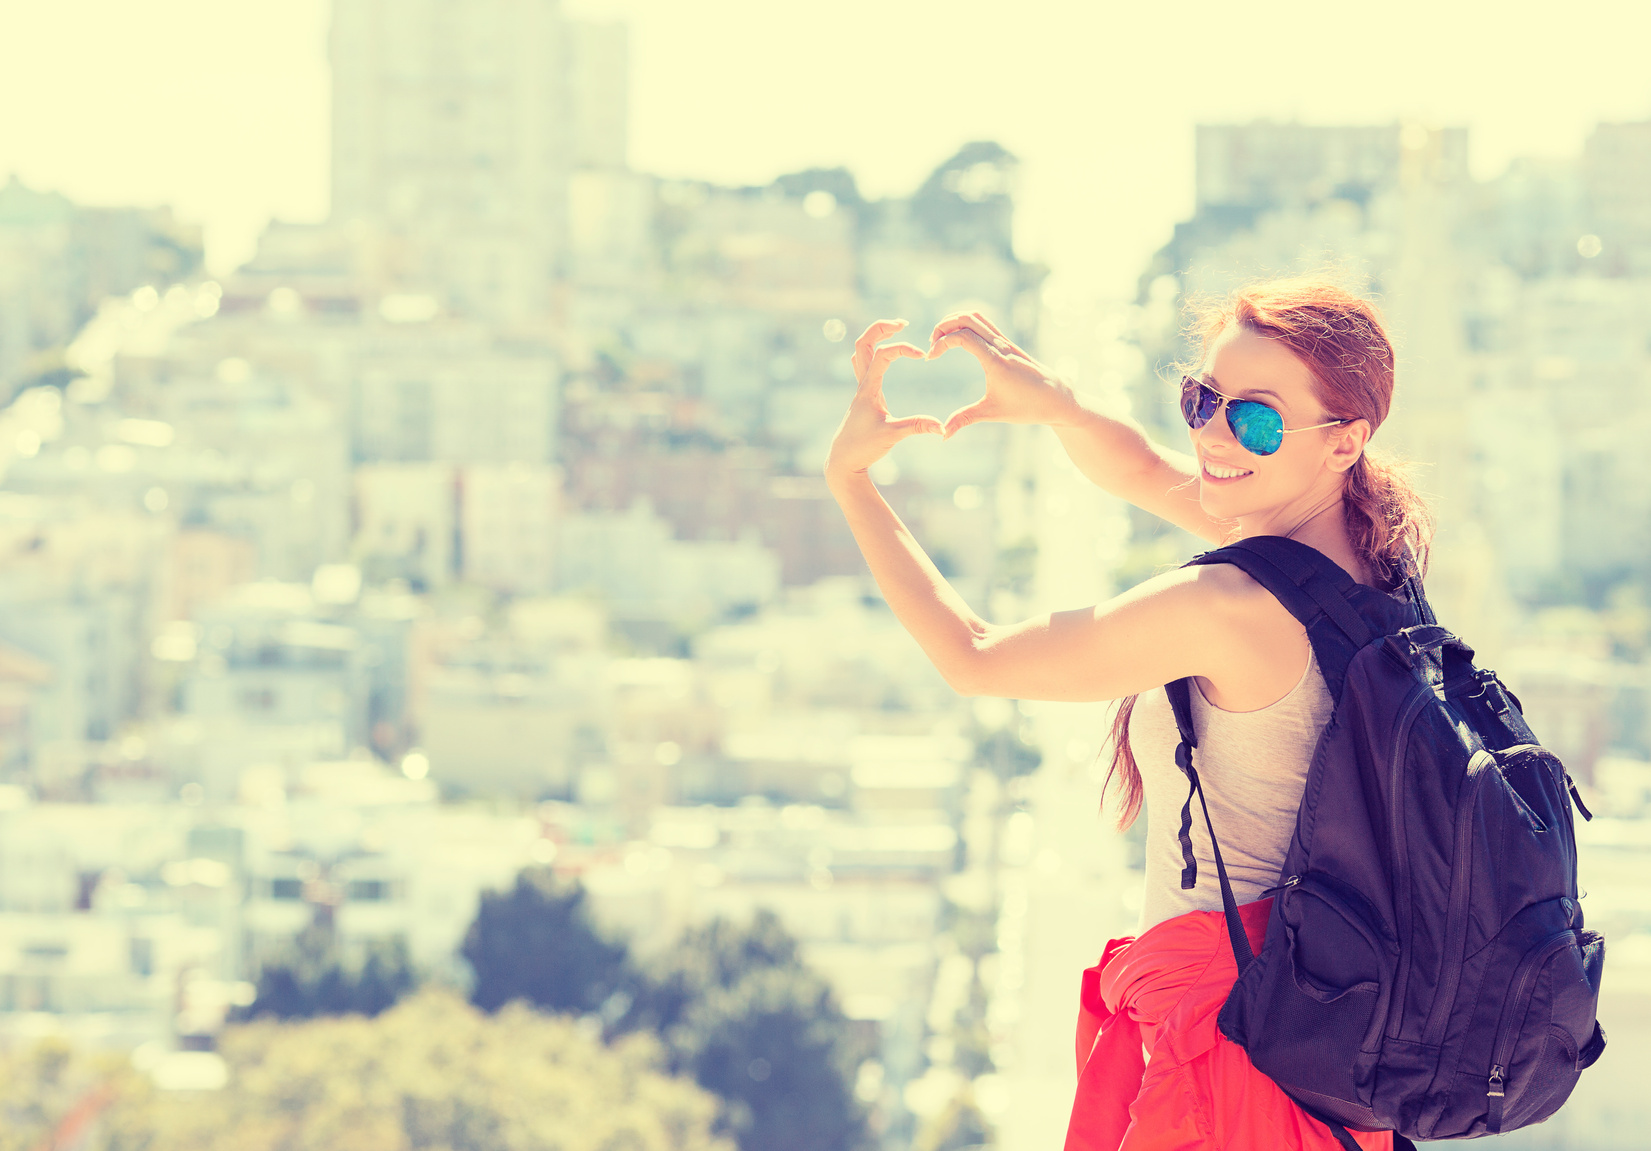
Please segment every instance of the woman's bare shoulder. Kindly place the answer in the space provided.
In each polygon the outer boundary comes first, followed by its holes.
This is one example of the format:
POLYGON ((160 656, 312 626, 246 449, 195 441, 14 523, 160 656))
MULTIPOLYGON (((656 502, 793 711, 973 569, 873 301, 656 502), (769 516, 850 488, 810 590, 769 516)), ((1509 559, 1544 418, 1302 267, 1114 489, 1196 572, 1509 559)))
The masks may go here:
POLYGON ((1193 611, 1206 623, 1220 626, 1229 624, 1273 626, 1294 620, 1273 595, 1240 568, 1227 562, 1176 567, 1159 573, 1132 588, 1120 598, 1153 597, 1164 596, 1193 611))
POLYGON ((1255 666, 1257 657, 1264 663, 1282 661, 1299 663, 1294 654, 1304 650, 1306 631, 1275 596, 1240 568, 1232 564, 1218 563, 1180 567, 1163 573, 1138 586, 1137 593, 1160 595, 1193 623, 1206 651, 1218 657, 1230 675, 1255 666))
POLYGON ((1233 620, 1275 623, 1281 618, 1294 623, 1294 619, 1273 594, 1236 565, 1228 563, 1208 563, 1187 569, 1211 602, 1230 614, 1233 620))
POLYGON ((1226 641, 1214 645, 1212 669, 1201 683, 1207 697, 1217 706, 1230 711, 1250 711, 1270 705, 1299 680, 1310 646, 1305 627, 1289 613, 1273 594, 1238 567, 1230 564, 1209 564, 1196 567, 1213 613, 1220 618, 1215 627, 1226 641))

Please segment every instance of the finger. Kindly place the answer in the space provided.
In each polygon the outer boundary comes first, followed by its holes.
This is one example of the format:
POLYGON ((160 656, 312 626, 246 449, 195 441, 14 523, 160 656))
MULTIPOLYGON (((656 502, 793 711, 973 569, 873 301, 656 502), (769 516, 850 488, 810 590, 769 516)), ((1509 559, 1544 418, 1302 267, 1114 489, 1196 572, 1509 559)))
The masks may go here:
POLYGON ((936 338, 954 329, 961 323, 966 321, 968 317, 966 313, 956 312, 947 315, 937 322, 931 332, 931 340, 936 338))
POLYGON ((924 350, 910 343, 901 342, 883 345, 876 350, 876 356, 881 359, 891 360, 897 358, 923 358, 927 355, 924 350))
POLYGON ((907 325, 907 321, 903 319, 877 321, 869 325, 856 342, 856 350, 869 349, 907 325))
POLYGON ((962 313, 954 313, 937 323, 931 334, 931 342, 955 331, 966 329, 973 329, 983 335, 989 335, 976 322, 974 318, 968 314, 962 313))
POLYGON ((948 439, 963 428, 981 420, 990 418, 990 409, 988 399, 983 398, 953 412, 945 422, 942 435, 944 439, 948 439))
POLYGON ((908 343, 895 343, 876 348, 865 371, 861 374, 861 390, 874 390, 880 387, 882 379, 889 365, 895 360, 901 358, 911 358, 924 359, 928 355, 921 349, 908 343))
POLYGON ((981 312, 970 313, 972 319, 993 336, 1007 340, 1008 338, 998 327, 981 312))
POLYGON ((898 433, 899 438, 903 439, 915 434, 943 434, 943 425, 934 417, 926 415, 919 415, 889 420, 886 426, 898 433))
POLYGON ((878 321, 871 324, 856 341, 853 357, 853 362, 858 376, 870 360, 872 351, 877 344, 907 325, 907 321, 903 319, 878 321))
POLYGON ((976 336, 984 346, 991 347, 1002 356, 1024 355, 1013 343, 991 329, 989 325, 981 325, 975 317, 965 316, 946 326, 946 330, 931 340, 930 358, 942 354, 945 349, 939 345, 946 337, 966 333, 976 336))
POLYGON ((995 364, 1000 352, 989 342, 988 338, 968 327, 961 327, 943 336, 932 345, 928 354, 928 358, 934 358, 953 348, 962 348, 970 352, 985 366, 989 367, 995 364))
POLYGON ((980 326, 983 334, 987 340, 991 344, 1004 356, 1018 356, 1022 358, 1031 359, 981 313, 975 313, 971 316, 980 326))

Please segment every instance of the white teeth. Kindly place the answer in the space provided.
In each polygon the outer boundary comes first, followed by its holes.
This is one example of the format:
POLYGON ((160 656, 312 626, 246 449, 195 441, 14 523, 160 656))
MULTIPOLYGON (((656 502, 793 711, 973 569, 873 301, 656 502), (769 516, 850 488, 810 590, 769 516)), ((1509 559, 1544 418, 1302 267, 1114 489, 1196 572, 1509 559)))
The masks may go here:
POLYGON ((1247 471, 1239 469, 1228 468, 1216 465, 1206 460, 1203 465, 1206 472, 1214 478, 1231 478, 1251 474, 1247 471))

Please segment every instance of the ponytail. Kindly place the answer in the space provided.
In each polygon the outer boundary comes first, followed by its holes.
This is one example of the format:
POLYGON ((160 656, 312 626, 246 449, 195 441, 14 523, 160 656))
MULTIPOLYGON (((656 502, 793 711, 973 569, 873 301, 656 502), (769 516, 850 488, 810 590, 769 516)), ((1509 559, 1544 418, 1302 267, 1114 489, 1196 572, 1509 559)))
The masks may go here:
POLYGON ((1383 454, 1373 457, 1368 447, 1348 472, 1343 492, 1346 520, 1351 542, 1381 584, 1389 587, 1407 575, 1425 575, 1434 527, 1434 517, 1409 480, 1409 467, 1383 454))

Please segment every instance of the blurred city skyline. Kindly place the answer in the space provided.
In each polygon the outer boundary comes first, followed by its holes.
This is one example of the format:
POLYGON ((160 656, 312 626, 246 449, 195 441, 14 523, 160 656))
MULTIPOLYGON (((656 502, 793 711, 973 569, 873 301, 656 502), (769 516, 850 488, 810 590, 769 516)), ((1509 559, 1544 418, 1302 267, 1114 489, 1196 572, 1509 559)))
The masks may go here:
MULTIPOLYGON (((1428 597, 1575 777, 1597 818, 1578 836, 1589 926, 1612 940, 1602 1008, 1614 1051, 1555 1122, 1504 1147, 1637 1147, 1647 1116, 1633 1073, 1651 1037, 1651 489, 1639 479, 1651 405, 1651 107, 1637 10, 1556 29, 1435 11, 1154 9, 1125 16, 1036 2, 997 24, 985 8, 584 0, 179 0, 155 11, 75 0, 9 20, 0 71, 0 168, 0 1082, 41 1036, 74 1044, 80 1067, 36 1116, 67 1147, 97 1058, 124 1064, 104 1133, 187 1120, 241 1151, 255 1114, 336 1125, 330 1096, 258 1091, 245 1061, 328 1042, 329 1014, 364 1009, 374 1045, 447 1099, 472 1090, 405 1033, 500 1035, 523 1015, 478 1016, 522 990, 541 1012, 584 1014, 569 1059, 527 1084, 473 1064, 519 1112, 519 1090, 544 1090, 550 1132, 602 1056, 588 1036, 651 1030, 680 1077, 675 1115, 748 1115, 739 1151, 962 1150, 1055 1145, 1072 1104, 1071 993, 1106 939, 1138 922, 1150 817, 1117 836, 1101 808, 1111 704, 959 696, 889 609, 820 470, 854 382, 848 340, 875 316, 906 316, 917 339, 949 311, 981 309, 1110 415, 1133 414, 1164 444, 1187 442, 1171 380, 1190 353, 1186 305, 1260 276, 1325 269, 1383 307, 1405 382, 1377 445, 1414 461, 1440 524, 1428 597)), ((869 473, 963 603, 995 623, 1102 600, 1182 561, 1204 542, 1115 497, 1046 428, 985 421, 949 442, 914 436, 869 473)), ((891 409, 944 414, 979 394, 980 366, 962 353, 890 374, 891 409)))
MULTIPOLYGON (((784 171, 844 165, 869 197, 907 194, 966 140, 995 139, 1020 157, 1016 254, 1051 266, 1055 283, 1110 297, 1125 295, 1145 262, 1193 207, 1194 124, 1270 119, 1319 124, 1418 122, 1469 129, 1472 175, 1488 179, 1518 156, 1575 156, 1593 125, 1651 115, 1651 92, 1637 48, 1651 32, 1651 9, 1632 3, 1603 4, 1564 26, 1415 2, 1385 6, 1378 20, 1359 9, 1276 3, 1267 17, 1212 4, 1133 8, 1126 12, 1041 0, 1000 21, 986 5, 907 3, 891 9, 856 0, 823 11, 730 0, 688 7, 651 0, 571 0, 560 7, 569 17, 625 22, 631 46, 629 164, 635 171, 728 184, 765 184, 784 171)), ((182 0, 162 13, 99 0, 13 9, 0 53, 0 98, 30 114, 9 116, 0 131, 0 172, 89 205, 167 205, 204 228, 208 270, 222 276, 247 260, 267 220, 320 221, 329 211, 329 0, 250 1, 232 7, 182 0)))

